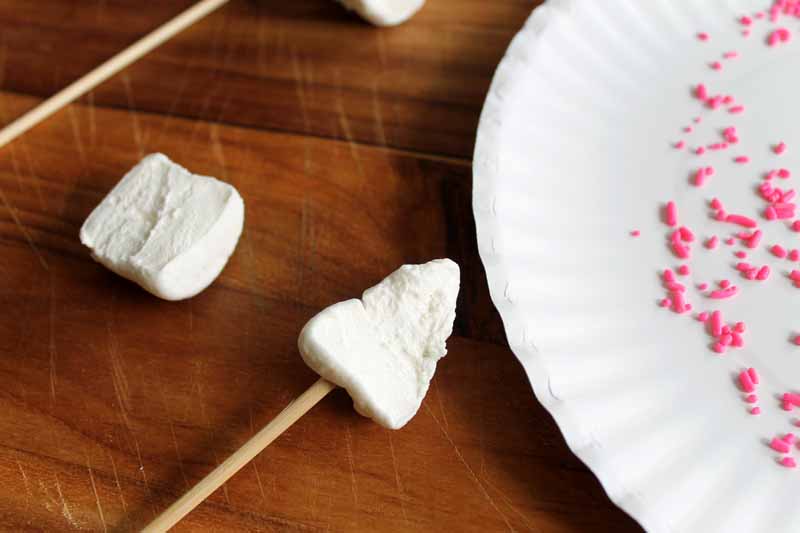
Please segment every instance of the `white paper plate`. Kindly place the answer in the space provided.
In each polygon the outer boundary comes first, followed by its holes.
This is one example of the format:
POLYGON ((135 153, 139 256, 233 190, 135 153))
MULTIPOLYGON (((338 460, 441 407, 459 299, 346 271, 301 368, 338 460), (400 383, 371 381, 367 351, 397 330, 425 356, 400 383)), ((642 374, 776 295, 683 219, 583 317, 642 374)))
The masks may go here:
MULTIPOLYGON (((729 320, 747 322, 746 347, 719 358, 708 348, 712 340, 690 315, 679 316, 655 305, 665 295, 657 273, 679 264, 666 247, 667 228, 659 221, 659 207, 667 200, 677 201, 681 218, 700 238, 733 234, 734 227, 711 220, 706 202, 718 195, 728 210, 754 216, 766 206, 754 193, 762 172, 780 166, 793 170, 797 177, 779 183, 786 187, 800 179, 800 20, 781 21, 795 33, 795 41, 773 49, 765 46, 768 22, 755 24, 751 38, 743 39, 737 17, 769 6, 769 0, 551 0, 535 10, 497 70, 481 118, 474 160, 474 207, 480 251, 494 301, 504 321, 510 345, 524 365, 539 401, 553 414, 572 450, 596 473, 612 500, 650 531, 800 531, 800 471, 782 467, 767 441, 794 429, 795 414, 780 410, 780 394, 800 388, 800 349, 788 340, 800 330, 800 293, 785 276, 796 265, 771 257, 765 246, 773 243, 800 249, 800 236, 782 223, 758 221, 766 237, 748 261, 773 266, 773 276, 763 284, 744 280, 735 272, 732 246, 712 251, 694 245, 689 294, 696 311, 720 308, 729 320), (713 91, 733 94, 747 109, 741 116, 704 108, 690 94, 692 85, 702 80, 713 91), (692 146, 718 141, 720 127, 736 125, 742 141, 733 149, 700 157, 670 146, 682 137, 692 146), (751 416, 734 376, 749 365, 760 370, 760 416, 751 416), (715 303, 696 291, 694 284, 728 278, 742 289, 738 298, 715 303), (710 164, 718 171, 707 187, 700 189, 687 185, 692 170, 710 164), (707 65, 731 49, 742 54, 717 73, 707 65), (786 141, 790 150, 780 158, 771 152, 770 143, 786 141), (691 135, 681 133, 696 115, 704 120, 691 135), (747 166, 732 163, 737 154, 753 159, 747 166), (708 43, 697 40, 699 30, 711 34, 708 43), (632 229, 642 230, 640 239, 629 237, 632 229)), ((791 452, 800 461, 800 448, 791 452)))

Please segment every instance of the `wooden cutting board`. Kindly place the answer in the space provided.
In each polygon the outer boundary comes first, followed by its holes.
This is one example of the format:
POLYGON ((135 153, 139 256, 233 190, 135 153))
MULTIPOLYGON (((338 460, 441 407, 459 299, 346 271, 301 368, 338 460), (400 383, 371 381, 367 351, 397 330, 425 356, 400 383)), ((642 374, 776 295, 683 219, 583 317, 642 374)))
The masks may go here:
MULTIPOLYGON (((420 413, 400 432, 387 431, 355 414, 344 391, 334 392, 177 527, 180 531, 634 531, 638 528, 609 502, 592 474, 568 451, 553 421, 535 400, 521 368, 507 346, 500 321, 491 304, 476 247, 471 209, 471 153, 480 109, 494 69, 511 38, 538 2, 531 0, 432 0, 407 26, 373 29, 328 0, 236 0, 0 151, 0 530, 133 531, 145 524, 268 421, 316 378, 300 359, 295 346, 298 330, 316 311, 338 300, 354 297, 402 264, 449 256, 461 264, 463 276, 455 332, 420 413), (234 256, 213 286, 194 299, 176 303, 160 301, 93 262, 76 237, 89 211, 143 154, 160 151, 196 172, 234 183, 246 201, 246 227, 234 256)), ((191 4, 189 0, 38 0, 34 2, 0 0, 0 123, 6 123, 191 4)))

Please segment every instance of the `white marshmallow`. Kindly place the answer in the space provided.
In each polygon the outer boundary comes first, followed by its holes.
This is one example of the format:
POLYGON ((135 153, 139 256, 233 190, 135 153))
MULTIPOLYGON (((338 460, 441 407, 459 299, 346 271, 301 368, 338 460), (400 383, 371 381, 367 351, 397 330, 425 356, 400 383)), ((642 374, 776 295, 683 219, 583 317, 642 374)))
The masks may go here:
POLYGON ((424 4, 426 0, 338 0, 347 8, 355 11, 362 17, 371 23, 378 26, 394 26, 406 21, 414 15, 424 4))
POLYGON ((91 249, 93 258, 118 274, 137 283, 156 296, 168 300, 179 300, 194 296, 207 287, 220 273, 234 249, 242 230, 244 217, 244 202, 235 188, 214 178, 194 175, 162 154, 150 154, 128 172, 87 218, 80 231, 81 242, 91 249))
POLYGON ((407 423, 419 409, 435 370, 437 361, 447 353, 446 340, 452 332, 459 281, 459 265, 448 259, 439 259, 420 265, 404 265, 375 286, 365 291, 361 300, 353 299, 334 304, 313 317, 302 330, 298 344, 303 360, 316 372, 326 379, 346 389, 352 398, 356 411, 391 429, 398 429, 407 423))

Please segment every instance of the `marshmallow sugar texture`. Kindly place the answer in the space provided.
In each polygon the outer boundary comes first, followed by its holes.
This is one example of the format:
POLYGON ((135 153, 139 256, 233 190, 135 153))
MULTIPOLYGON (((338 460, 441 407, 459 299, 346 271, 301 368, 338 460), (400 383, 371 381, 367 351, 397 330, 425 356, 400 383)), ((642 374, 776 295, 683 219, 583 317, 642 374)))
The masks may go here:
POLYGON ((307 365, 324 378, 346 389, 352 398, 356 411, 391 429, 398 429, 406 424, 418 410, 425 395, 439 359, 447 353, 446 341, 452 332, 460 278, 458 265, 449 259, 439 259, 420 265, 404 265, 377 285, 364 291, 361 300, 353 299, 334 304, 313 317, 302 330, 298 342, 301 355, 307 365))
POLYGON ((211 284, 221 271, 235 248, 242 230, 244 218, 244 202, 234 187, 211 177, 195 175, 162 154, 150 154, 131 169, 93 211, 82 226, 80 233, 81 242, 91 249, 93 258, 118 274, 137 283, 152 294, 167 300, 179 300, 194 296, 211 284))

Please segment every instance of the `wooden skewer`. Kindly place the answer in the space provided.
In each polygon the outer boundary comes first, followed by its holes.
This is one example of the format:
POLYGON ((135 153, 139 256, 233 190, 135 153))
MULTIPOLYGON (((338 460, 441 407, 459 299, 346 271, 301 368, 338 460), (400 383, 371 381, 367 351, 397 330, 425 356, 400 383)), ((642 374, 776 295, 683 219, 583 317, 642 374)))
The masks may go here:
POLYGON ((202 0, 197 3, 91 71, 0 130, 0 147, 4 146, 42 121, 134 62, 200 19, 225 4, 229 0, 202 0))
POLYGON ((337 386, 321 378, 291 403, 266 426, 185 494, 162 513, 142 531, 146 533, 160 533, 165 532, 214 492, 323 398, 337 386))

